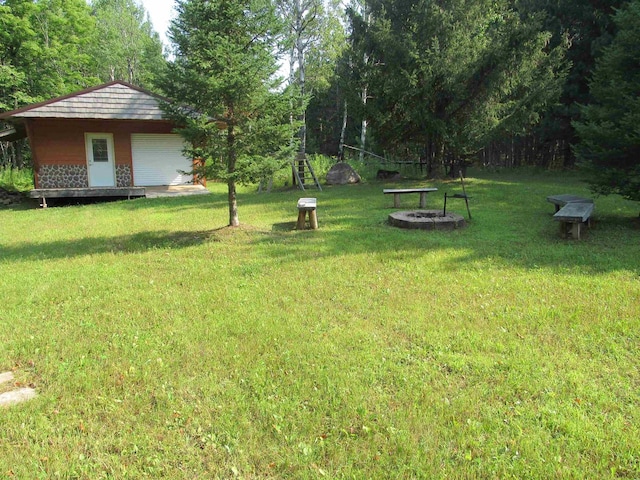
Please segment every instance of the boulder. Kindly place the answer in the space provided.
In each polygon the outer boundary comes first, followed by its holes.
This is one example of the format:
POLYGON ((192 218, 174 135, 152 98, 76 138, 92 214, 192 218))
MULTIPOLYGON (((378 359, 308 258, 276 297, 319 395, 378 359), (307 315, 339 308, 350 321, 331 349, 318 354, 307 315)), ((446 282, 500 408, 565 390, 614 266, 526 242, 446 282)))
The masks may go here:
POLYGON ((339 185, 360 183, 361 179, 359 175, 348 163, 342 162, 338 162, 330 169, 326 176, 326 183, 329 185, 339 185))

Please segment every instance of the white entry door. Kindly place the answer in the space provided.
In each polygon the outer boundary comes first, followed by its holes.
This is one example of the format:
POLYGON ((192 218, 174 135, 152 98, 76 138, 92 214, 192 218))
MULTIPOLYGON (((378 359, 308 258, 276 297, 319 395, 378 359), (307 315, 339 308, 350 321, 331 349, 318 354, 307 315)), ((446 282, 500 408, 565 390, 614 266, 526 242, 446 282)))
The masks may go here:
POLYGON ((106 133, 89 133, 85 135, 86 141, 86 149, 88 168, 89 187, 115 187, 115 167, 114 150, 113 135, 106 133))

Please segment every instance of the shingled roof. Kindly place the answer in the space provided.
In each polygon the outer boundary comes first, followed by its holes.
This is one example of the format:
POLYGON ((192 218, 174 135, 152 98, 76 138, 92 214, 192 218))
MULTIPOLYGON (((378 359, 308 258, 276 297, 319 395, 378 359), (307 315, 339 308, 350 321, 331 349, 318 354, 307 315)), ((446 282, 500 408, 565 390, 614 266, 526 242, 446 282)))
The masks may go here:
POLYGON ((12 119, 29 118, 48 118, 118 120, 166 120, 160 105, 164 98, 122 81, 115 81, 95 87, 16 110, 0 114, 0 118, 12 119))

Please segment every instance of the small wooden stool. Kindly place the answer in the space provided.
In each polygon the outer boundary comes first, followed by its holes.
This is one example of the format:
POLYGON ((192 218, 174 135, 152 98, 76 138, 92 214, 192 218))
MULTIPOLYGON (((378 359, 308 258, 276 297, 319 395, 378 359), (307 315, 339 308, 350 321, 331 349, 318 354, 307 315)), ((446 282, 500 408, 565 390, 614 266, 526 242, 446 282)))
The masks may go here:
POLYGON ((316 209, 317 203, 316 198, 299 198, 297 205, 298 211, 299 209, 297 224, 297 229, 301 230, 305 228, 305 222, 306 212, 310 213, 309 214, 309 224, 311 229, 318 229, 318 225, 316 209))

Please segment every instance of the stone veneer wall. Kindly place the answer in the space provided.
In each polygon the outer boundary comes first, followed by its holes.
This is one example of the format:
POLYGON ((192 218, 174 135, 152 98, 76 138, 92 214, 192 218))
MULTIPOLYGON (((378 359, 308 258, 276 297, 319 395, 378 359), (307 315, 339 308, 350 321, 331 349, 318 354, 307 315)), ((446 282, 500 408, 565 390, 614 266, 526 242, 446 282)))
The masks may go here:
MULTIPOLYGON (((86 165, 41 165, 37 174, 39 188, 45 189, 50 188, 88 188, 88 174, 86 165)), ((132 185, 132 180, 131 169, 129 165, 116 165, 116 187, 128 187, 132 185)))
POLYGON ((41 165, 37 172, 39 188, 45 189, 48 188, 88 188, 88 178, 86 165, 41 165))
POLYGON ((116 165, 116 187, 128 187, 132 186, 132 180, 131 169, 129 165, 116 165))

